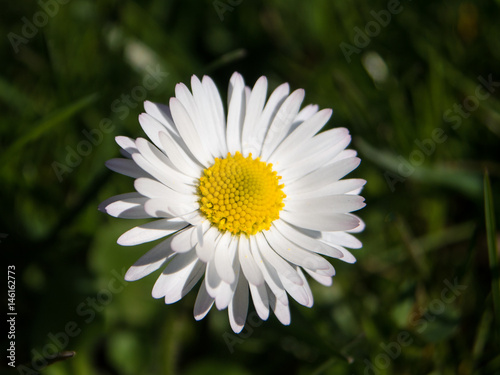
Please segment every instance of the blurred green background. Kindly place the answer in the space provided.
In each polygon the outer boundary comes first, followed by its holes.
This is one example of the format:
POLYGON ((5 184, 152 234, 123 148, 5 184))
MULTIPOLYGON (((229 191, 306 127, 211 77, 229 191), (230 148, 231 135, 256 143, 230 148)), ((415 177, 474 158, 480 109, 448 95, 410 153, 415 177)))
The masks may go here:
MULTIPOLYGON (((486 234, 483 174, 488 168, 496 205, 487 200, 487 210, 499 212, 500 64, 499 1, 358 1, 297 0, 137 1, 44 0, 2 3, 0 29, 4 39, 0 47, 0 191, 2 202, 0 229, 2 273, 7 280, 7 264, 16 266, 16 364, 27 366, 17 373, 34 374, 27 368, 42 368, 47 361, 36 356, 53 356, 56 348, 76 352, 76 356, 48 365, 41 373, 49 375, 128 374, 496 374, 500 373, 500 317, 490 270, 499 264, 489 260, 487 243, 496 244, 495 233, 486 234), (305 102, 335 110, 329 125, 349 127, 363 163, 351 176, 365 178, 367 207, 359 213, 368 225, 360 237, 365 247, 354 252, 359 261, 352 266, 333 259, 338 274, 330 288, 311 282, 316 302, 311 310, 292 302, 292 325, 282 327, 274 316, 261 324, 250 311, 250 322, 238 337, 231 332, 226 313, 213 310, 202 322, 194 322, 192 312, 196 291, 170 307, 150 296, 157 273, 134 283, 122 282, 123 272, 152 245, 124 248, 115 243, 121 233, 140 223, 109 217, 96 209, 105 198, 133 190, 132 179, 108 172, 103 162, 120 154, 114 136, 144 137, 137 120, 144 99, 168 104, 177 82, 189 83, 191 74, 212 76, 225 100, 228 81, 233 71, 241 72, 250 86, 263 74, 269 78, 271 90, 284 81, 307 91, 305 102)), ((2 360, 2 372, 10 369, 2 360)))

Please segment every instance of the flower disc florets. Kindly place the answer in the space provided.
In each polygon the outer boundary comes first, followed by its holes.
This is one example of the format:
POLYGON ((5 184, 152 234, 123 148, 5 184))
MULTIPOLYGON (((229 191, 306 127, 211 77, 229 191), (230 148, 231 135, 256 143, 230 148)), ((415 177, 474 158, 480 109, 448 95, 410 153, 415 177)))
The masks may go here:
POLYGON ((280 177, 272 168, 272 164, 263 162, 259 158, 253 159, 251 154, 245 158, 237 151, 233 157, 229 152, 226 158, 222 159, 216 158, 214 165, 204 170, 199 182, 198 190, 200 209, 207 219, 222 232, 228 231, 235 235, 245 234, 252 235, 260 231, 269 229, 273 221, 279 218, 279 212, 284 206, 283 200, 286 196, 281 189, 285 186, 279 183, 280 177))

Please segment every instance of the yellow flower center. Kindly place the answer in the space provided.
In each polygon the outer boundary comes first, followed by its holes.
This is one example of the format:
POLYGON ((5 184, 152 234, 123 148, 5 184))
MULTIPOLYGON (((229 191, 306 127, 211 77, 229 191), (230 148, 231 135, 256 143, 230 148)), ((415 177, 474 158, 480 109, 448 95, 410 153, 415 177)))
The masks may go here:
POLYGON ((279 218, 279 212, 284 206, 283 200, 286 196, 282 191, 284 184, 278 184, 282 176, 277 176, 277 172, 272 170, 272 164, 263 162, 259 158, 253 159, 251 154, 245 158, 239 151, 233 157, 229 152, 226 158, 222 159, 216 158, 214 165, 204 170, 199 180, 198 190, 200 210, 207 219, 222 232, 228 231, 235 235, 253 235, 260 231, 269 229, 273 221, 279 218))

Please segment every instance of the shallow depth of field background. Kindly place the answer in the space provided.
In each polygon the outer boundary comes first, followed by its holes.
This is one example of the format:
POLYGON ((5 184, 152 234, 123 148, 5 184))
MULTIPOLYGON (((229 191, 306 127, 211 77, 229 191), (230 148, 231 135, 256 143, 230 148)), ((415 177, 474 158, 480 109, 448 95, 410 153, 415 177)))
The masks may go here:
MULTIPOLYGON (((54 348, 77 352, 75 357, 49 365, 41 372, 48 375, 229 374, 500 374, 499 316, 494 313, 484 214, 483 173, 488 168, 498 211, 500 182, 500 52, 499 1, 376 1, 372 2, 311 0, 132 1, 45 1, 4 2, 1 13, 0 78, 0 192, 2 203, 0 225, 4 311, 7 312, 7 265, 16 265, 16 364, 39 368, 46 361, 35 356, 53 354, 54 348), (114 136, 145 137, 137 120, 144 99, 167 103, 179 81, 188 84, 192 74, 212 76, 225 101, 228 81, 233 71, 241 72, 251 87, 261 74, 268 77, 271 90, 283 82, 306 90, 306 102, 335 110, 328 127, 349 127, 363 164, 350 176, 366 179, 366 207, 358 213, 368 224, 360 237, 365 247, 353 251, 359 261, 354 266, 332 259, 338 272, 330 289, 311 281, 316 302, 312 310, 291 302, 292 325, 283 327, 274 316, 262 324, 250 310, 250 322, 239 337, 231 332, 226 313, 213 309, 202 322, 194 322, 192 312, 196 291, 172 306, 150 297, 158 272, 132 284, 121 281, 124 271, 153 245, 120 248, 115 242, 122 232, 143 222, 112 218, 96 210, 99 203, 110 196, 133 191, 132 179, 109 172, 103 162, 120 154, 114 136)), ((3 330, 2 369, 6 371, 7 330, 3 330)))

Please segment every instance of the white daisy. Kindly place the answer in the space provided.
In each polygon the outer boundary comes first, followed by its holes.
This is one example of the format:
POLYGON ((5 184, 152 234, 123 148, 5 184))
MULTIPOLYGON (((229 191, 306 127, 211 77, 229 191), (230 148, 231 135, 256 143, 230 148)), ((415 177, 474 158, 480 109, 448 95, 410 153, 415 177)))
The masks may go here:
POLYGON ((250 295, 255 309, 261 319, 266 320, 271 309, 282 324, 288 325, 291 321, 288 295, 304 306, 312 307, 313 298, 305 273, 323 285, 331 285, 335 269, 322 255, 337 258, 349 263, 355 262, 355 258, 345 247, 360 248, 362 243, 349 233, 363 231, 364 223, 350 212, 363 208, 365 199, 358 195, 366 181, 361 179, 340 179, 357 167, 361 161, 353 150, 346 150, 351 138, 347 129, 337 128, 318 133, 333 113, 329 108, 319 111, 317 105, 309 105, 300 110, 305 90, 299 89, 291 93, 286 82, 275 89, 267 100, 267 78, 261 77, 252 89, 246 87, 240 74, 234 73, 229 82, 227 119, 220 95, 213 81, 206 75, 201 81, 193 75, 190 90, 182 83, 178 84, 168 106, 145 101, 145 112, 139 116, 140 124, 152 143, 144 138, 133 139, 121 136, 115 138, 126 158, 108 160, 107 165, 111 170, 134 178, 135 192, 116 196, 102 203, 101 208, 114 217, 135 219, 150 218, 156 219, 131 229, 119 237, 118 245, 131 246, 167 237, 138 260, 127 272, 125 278, 129 281, 137 280, 159 269, 163 269, 152 290, 153 298, 164 298, 167 305, 179 301, 202 279, 193 312, 196 320, 204 318, 214 303, 219 310, 228 308, 230 324, 234 332, 239 333, 245 325, 250 295))

